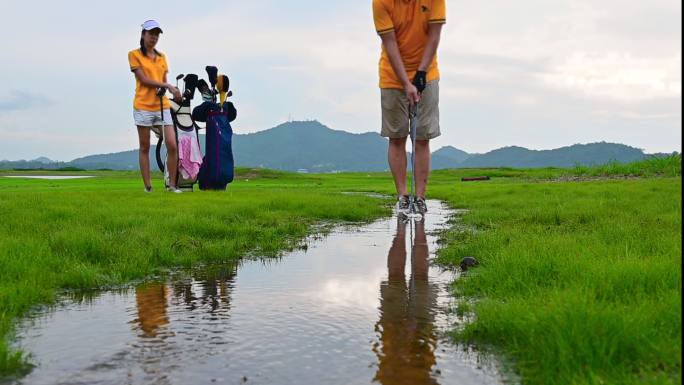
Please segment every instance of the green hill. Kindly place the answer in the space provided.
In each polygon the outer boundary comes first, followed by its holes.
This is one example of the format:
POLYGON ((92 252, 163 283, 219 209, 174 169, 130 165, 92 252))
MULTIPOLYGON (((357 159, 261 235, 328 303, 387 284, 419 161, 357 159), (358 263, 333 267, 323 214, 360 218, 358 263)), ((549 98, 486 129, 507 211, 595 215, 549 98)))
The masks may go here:
MULTIPOLYGON (((233 138, 233 151, 237 166, 258 167, 290 171, 323 172, 362 171, 384 171, 388 169, 386 154, 387 140, 376 133, 356 134, 330 128, 317 121, 295 121, 281 124, 268 130, 247 134, 236 134, 233 138)), ((432 169, 498 167, 532 168, 545 167, 564 167, 602 165, 611 162, 624 163, 643 159, 648 156, 642 150, 621 144, 601 142, 588 144, 579 144, 551 150, 531 150, 516 146, 500 148, 483 154, 470 154, 449 145, 433 152, 432 169)), ((92 155, 65 162, 46 163, 44 158, 28 161, 0 161, 0 169, 25 169, 32 168, 55 169, 65 167, 76 167, 86 169, 138 170, 138 150, 131 150, 116 153, 92 155)), ((154 157, 155 146, 151 146, 151 165, 156 168, 154 157)), ((200 142, 205 143, 202 135, 200 142)))

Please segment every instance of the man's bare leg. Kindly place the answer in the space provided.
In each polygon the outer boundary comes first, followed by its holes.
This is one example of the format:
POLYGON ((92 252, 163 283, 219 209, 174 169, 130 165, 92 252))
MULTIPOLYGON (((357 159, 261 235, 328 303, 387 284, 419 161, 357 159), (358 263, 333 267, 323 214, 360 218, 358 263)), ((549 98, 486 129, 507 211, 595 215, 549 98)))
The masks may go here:
POLYGON ((416 140, 415 158, 416 170, 416 197, 425 198, 426 194, 426 190, 430 169, 431 158, 429 140, 416 140))
POLYGON ((396 190, 398 195, 408 195, 407 191, 406 182, 407 163, 406 154, 406 143, 407 137, 403 138, 389 138, 388 155, 388 162, 394 179, 396 190))

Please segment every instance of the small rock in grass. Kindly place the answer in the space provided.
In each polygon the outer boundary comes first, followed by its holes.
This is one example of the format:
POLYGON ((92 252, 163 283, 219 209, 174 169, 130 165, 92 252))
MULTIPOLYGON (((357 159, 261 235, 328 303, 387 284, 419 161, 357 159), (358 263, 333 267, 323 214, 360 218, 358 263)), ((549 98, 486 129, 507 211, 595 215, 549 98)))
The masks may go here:
POLYGON ((474 257, 468 256, 462 259, 459 265, 462 271, 467 271, 468 269, 479 265, 479 263, 474 257))

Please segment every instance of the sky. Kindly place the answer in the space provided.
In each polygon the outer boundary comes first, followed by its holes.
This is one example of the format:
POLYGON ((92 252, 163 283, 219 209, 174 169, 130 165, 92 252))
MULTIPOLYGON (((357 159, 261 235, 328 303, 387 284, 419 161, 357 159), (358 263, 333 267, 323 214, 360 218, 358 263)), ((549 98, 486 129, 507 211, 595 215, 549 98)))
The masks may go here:
MULTIPOLYGON (((213 64, 230 77, 238 117, 232 126, 237 135, 264 130, 289 120, 316 119, 331 128, 357 133, 380 131, 380 96, 377 65, 380 53, 380 40, 373 27, 371 0, 303 0, 201 1, 135 1, 97 2, 91 1, 33 2, 0 0, 4 15, 0 30, 3 37, 0 85, 0 160, 32 159, 41 156, 64 161, 91 154, 137 149, 137 134, 131 114, 135 82, 127 61, 127 52, 138 47, 142 21, 158 19, 164 30, 157 48, 168 56, 170 80, 180 73, 195 73, 205 78, 204 66, 213 64)), ((649 153, 681 151, 682 109, 681 3, 677 0, 516 0, 465 1, 447 0, 447 20, 439 47, 441 136, 432 142, 432 150, 449 145, 475 154, 513 145, 539 150, 600 141, 621 143, 640 148, 649 153)))

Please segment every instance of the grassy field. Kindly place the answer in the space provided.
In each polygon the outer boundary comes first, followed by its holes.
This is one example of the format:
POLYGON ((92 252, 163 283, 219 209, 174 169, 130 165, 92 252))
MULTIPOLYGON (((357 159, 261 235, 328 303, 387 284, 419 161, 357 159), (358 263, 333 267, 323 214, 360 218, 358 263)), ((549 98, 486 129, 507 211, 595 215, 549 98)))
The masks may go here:
MULTIPOLYGON (((447 201, 453 207, 471 210, 461 218, 469 227, 457 226, 443 234, 445 245, 439 256, 442 262, 455 265, 465 255, 477 256, 482 265, 455 283, 454 290, 462 303, 460 311, 473 311, 476 320, 454 336, 460 340, 475 342, 505 356, 526 384, 681 384, 681 156, 622 165, 610 164, 599 168, 446 170, 433 173, 429 196, 447 201), (488 182, 460 182, 462 176, 490 175, 488 182)), ((250 253, 273 255, 296 244, 319 221, 367 221, 389 213, 390 199, 382 201, 364 196, 339 194, 344 191, 393 192, 390 175, 361 173, 326 175, 289 174, 269 171, 241 170, 241 177, 224 193, 196 193, 180 196, 158 192, 145 196, 135 172, 97 172, 101 177, 91 180, 35 181, 0 178, 0 211, 7 220, 0 222, 0 335, 0 373, 17 373, 25 361, 20 353, 7 351, 13 321, 35 304, 51 302, 57 289, 100 287, 128 282, 173 267, 208 261, 226 261, 250 253)))
POLYGON ((516 371, 530 384, 680 384, 681 377, 681 178, 666 178, 620 181, 565 183, 522 183, 500 184, 494 189, 483 185, 449 191, 439 189, 439 194, 456 206, 466 207, 472 211, 462 219, 478 232, 462 228, 447 234, 448 247, 442 250, 440 257, 444 261, 454 263, 467 255, 477 256, 482 266, 456 283, 455 290, 465 306, 476 314, 476 321, 456 336, 461 339, 480 343, 502 352, 514 362, 516 371))

